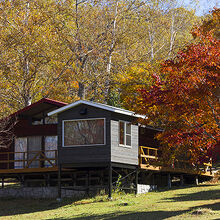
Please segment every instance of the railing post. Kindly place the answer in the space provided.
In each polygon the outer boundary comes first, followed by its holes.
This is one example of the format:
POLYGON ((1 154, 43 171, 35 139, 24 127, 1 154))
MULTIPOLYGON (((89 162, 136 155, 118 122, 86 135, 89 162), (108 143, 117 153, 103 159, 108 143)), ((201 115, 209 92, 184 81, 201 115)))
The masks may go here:
POLYGON ((141 165, 141 159, 142 161, 141 156, 141 146, 139 146, 138 149, 138 155, 139 165, 141 165))
POLYGON ((38 162, 39 162, 39 168, 41 168, 41 163, 43 163, 45 159, 42 158, 42 151, 39 151, 39 157, 38 158, 36 158, 36 161, 38 159, 38 162), (43 159, 43 160, 42 159, 43 159), (42 160, 42 161, 41 161, 42 160))
POLYGON ((25 153, 27 152, 23 152, 23 168, 25 168, 25 153))
POLYGON ((58 161, 58 153, 56 149, 55 152, 55 165, 59 164, 57 163, 58 161))

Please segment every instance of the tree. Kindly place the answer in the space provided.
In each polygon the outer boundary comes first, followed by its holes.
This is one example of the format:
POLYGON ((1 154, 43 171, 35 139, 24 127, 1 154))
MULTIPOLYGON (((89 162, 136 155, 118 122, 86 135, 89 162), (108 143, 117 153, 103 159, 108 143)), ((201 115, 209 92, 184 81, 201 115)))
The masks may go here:
POLYGON ((3 148, 9 148, 13 142, 15 137, 14 131, 14 127, 17 123, 17 119, 14 115, 14 117, 8 118, 4 118, 0 119, 0 149, 3 148))
POLYGON ((118 69, 118 73, 113 82, 114 87, 113 90, 118 89, 123 106, 131 110, 135 111, 137 102, 137 89, 145 86, 145 88, 152 85, 152 74, 159 72, 160 66, 160 62, 165 59, 172 58, 179 49, 185 46, 186 43, 191 41, 194 38, 190 35, 190 31, 193 25, 198 21, 198 17, 195 16, 194 11, 190 11, 182 7, 179 7, 172 1, 161 1, 160 3, 154 2, 154 4, 146 4, 138 9, 138 13, 136 15, 138 25, 134 27, 137 31, 133 34, 135 41, 130 40, 128 35, 128 47, 124 50, 117 51, 118 53, 126 55, 120 61, 123 65, 122 69, 118 69))
MULTIPOLYGON (((204 32, 202 27, 194 29, 192 33, 195 38, 195 41, 179 52, 175 58, 164 62, 161 67, 161 72, 158 74, 154 74, 154 84, 148 89, 143 88, 140 92, 142 105, 139 106, 139 113, 148 115, 150 120, 159 122, 164 127, 164 131, 158 135, 158 139, 164 144, 164 157, 171 159, 186 154, 190 158, 192 162, 197 163, 201 162, 207 156, 209 151, 219 142, 220 126, 219 108, 220 88, 220 78, 219 74, 220 70, 220 40, 216 38, 212 31, 204 32)), ((217 12, 213 10, 213 15, 217 12)))
POLYGON ((1 82, 0 87, 1 103, 9 107, 3 110, 12 111, 24 107, 43 97, 45 90, 48 90, 57 76, 54 70, 57 69, 57 65, 60 65, 58 54, 55 53, 57 48, 62 48, 56 36, 54 29, 49 25, 47 17, 45 17, 43 11, 53 8, 51 1, 24 1, 16 0, 14 1, 1 1, 0 6, 0 26, 1 31, 0 38, 0 76, 1 82))

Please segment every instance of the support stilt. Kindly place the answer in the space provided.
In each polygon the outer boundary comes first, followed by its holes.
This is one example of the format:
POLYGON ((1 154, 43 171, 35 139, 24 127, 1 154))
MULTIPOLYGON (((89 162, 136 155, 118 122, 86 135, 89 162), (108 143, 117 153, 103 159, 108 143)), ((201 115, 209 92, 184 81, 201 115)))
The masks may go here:
POLYGON ((198 175, 197 177, 196 175, 195 180, 195 184, 198 185, 199 185, 198 175))
POLYGON ((168 189, 171 189, 171 177, 170 173, 167 174, 168 182, 168 189))
POLYGON ((138 190, 138 179, 139 169, 137 167, 136 172, 136 178, 135 176, 136 184, 136 192, 135 192, 137 196, 138 190))
POLYGON ((2 190, 4 187, 4 177, 2 175, 2 190))
POLYGON ((61 201, 61 195, 62 197, 61 192, 61 167, 62 169, 61 164, 59 164, 58 167, 58 196, 57 201, 61 201))
POLYGON ((112 197, 112 165, 111 162, 108 168, 109 170, 109 181, 108 179, 109 183, 108 184, 109 186, 108 199, 110 199, 111 201, 112 197))
POLYGON ((184 180, 183 173, 180 177, 180 186, 184 186, 184 180))
POLYGON ((89 197, 90 189, 90 172, 88 169, 87 176, 87 193, 89 197))

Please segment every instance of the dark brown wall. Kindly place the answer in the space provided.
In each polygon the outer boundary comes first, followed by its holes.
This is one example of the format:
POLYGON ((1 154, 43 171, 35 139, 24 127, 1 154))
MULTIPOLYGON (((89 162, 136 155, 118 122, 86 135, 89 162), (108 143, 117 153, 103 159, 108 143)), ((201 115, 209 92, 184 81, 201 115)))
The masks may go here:
POLYGON ((139 146, 153 147, 158 148, 159 146, 159 140, 158 142, 155 138, 155 136, 158 132, 159 131, 155 131, 155 130, 144 127, 139 127, 139 146))
POLYGON ((18 137, 35 136, 50 136, 57 135, 57 125, 55 124, 37 125, 32 125, 30 120, 25 119, 27 120, 22 119, 24 120, 20 120, 15 127, 15 136, 18 137))

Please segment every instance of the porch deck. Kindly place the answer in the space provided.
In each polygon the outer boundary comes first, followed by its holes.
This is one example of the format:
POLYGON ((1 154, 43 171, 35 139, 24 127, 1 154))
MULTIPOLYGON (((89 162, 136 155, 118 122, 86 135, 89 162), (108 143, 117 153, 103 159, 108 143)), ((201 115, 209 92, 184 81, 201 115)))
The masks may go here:
POLYGON ((173 165, 162 165, 159 161, 158 153, 158 149, 148 147, 140 146, 139 151, 139 167, 142 169, 160 172, 174 173, 185 174, 197 175, 206 176, 212 177, 214 175, 212 172, 212 163, 205 163, 199 166, 195 166, 188 161, 180 160, 174 160, 172 164, 173 165))
POLYGON ((0 174, 16 174, 35 173, 39 173, 46 172, 44 173, 52 172, 56 172, 58 171, 57 162, 57 150, 48 150, 46 151, 33 151, 26 153, 28 152, 1 152, 0 155, 2 159, 0 161, 0 174))
MULTIPOLYGON (((58 172, 57 160, 58 156, 57 150, 49 150, 47 151, 38 151, 26 152, 16 152, 16 154, 21 156, 16 158, 14 152, 1 152, 0 155, 2 159, 0 161, 0 175, 15 174, 40 173, 58 172)), ((213 177, 212 168, 212 163, 207 163, 200 166, 194 166, 187 161, 177 160, 173 161, 172 165, 163 165, 159 162, 158 149, 149 147, 140 146, 139 151, 139 168, 142 170, 146 170, 158 172, 163 172, 172 173, 197 175, 213 177)))

